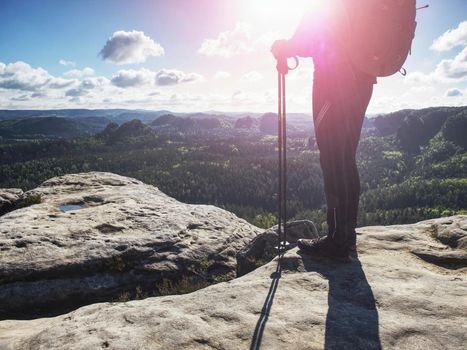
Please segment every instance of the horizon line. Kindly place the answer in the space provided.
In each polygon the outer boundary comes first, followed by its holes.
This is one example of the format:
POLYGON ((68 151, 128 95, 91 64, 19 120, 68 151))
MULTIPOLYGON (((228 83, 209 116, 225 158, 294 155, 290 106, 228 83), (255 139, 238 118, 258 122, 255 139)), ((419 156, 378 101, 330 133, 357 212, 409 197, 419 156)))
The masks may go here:
MULTIPOLYGON (((221 114, 245 114, 249 113, 254 114, 262 114, 273 113, 277 114, 277 112, 271 111, 256 112, 252 111, 233 111, 207 110, 202 111, 182 112, 177 112, 167 109, 148 109, 134 108, 136 109, 128 108, 50 108, 15 109, 6 109, 0 108, 0 112, 6 111, 10 112, 19 111, 66 111, 81 110, 92 111, 121 110, 130 111, 153 112, 161 112, 163 111, 175 114, 195 114, 199 113, 214 114, 212 113, 221 114)), ((381 112, 367 113, 364 115, 374 115, 389 114, 394 113, 399 111, 414 110, 421 110, 433 108, 460 108, 467 107, 467 103, 466 105, 456 106, 451 106, 445 105, 439 106, 435 106, 420 108, 405 108, 390 112, 381 112)), ((310 115, 313 113, 311 111, 307 112, 301 111, 291 111, 287 114, 305 114, 310 115)))

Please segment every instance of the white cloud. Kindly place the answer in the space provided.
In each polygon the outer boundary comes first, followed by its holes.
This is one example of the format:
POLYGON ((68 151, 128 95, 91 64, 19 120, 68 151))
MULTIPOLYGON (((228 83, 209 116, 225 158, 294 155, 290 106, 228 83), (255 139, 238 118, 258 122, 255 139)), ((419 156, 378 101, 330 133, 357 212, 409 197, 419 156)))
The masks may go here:
POLYGON ((107 86, 111 84, 108 78, 102 77, 90 77, 82 80, 80 84, 75 88, 70 89, 66 92, 65 96, 74 97, 78 97, 87 95, 93 90, 101 90, 107 86))
POLYGON ((81 86, 86 89, 92 89, 109 85, 110 81, 107 78, 100 76, 96 77, 88 77, 81 81, 81 86))
POLYGON ((255 71, 250 71, 242 76, 242 80, 245 81, 249 82, 253 82, 261 80, 263 77, 259 72, 255 71))
POLYGON ((117 72, 117 74, 112 77, 111 81, 113 85, 123 88, 132 87, 136 87, 145 85, 153 82, 155 77, 155 73, 149 70, 143 68, 139 70, 121 70, 117 72))
POLYGON ((150 84, 150 85, 167 86, 185 83, 200 82, 205 80, 202 75, 195 73, 188 73, 175 69, 163 69, 156 72, 144 68, 137 70, 120 70, 111 79, 112 84, 121 88, 135 87, 139 87, 150 84))
MULTIPOLYGON (((459 83, 467 80, 467 20, 460 23, 456 29, 449 30, 435 40, 431 46, 431 50, 442 51, 447 51, 459 46, 465 46, 455 57, 448 59, 443 59, 437 64, 434 70, 428 73, 416 72, 410 74, 405 78, 405 82, 409 84, 427 86, 438 87, 438 96, 442 95, 441 85, 446 89, 448 84, 459 83)), ((458 88, 452 87, 444 93, 444 98, 462 96, 462 93, 458 88)), ((434 101, 440 102, 442 97, 437 97, 434 101)))
POLYGON ((251 34, 251 29, 248 24, 239 22, 233 30, 229 31, 225 31, 218 34, 217 38, 213 39, 205 39, 198 51, 198 53, 208 56, 212 56, 231 57, 237 55, 247 54, 253 51, 253 45, 254 45, 251 34))
POLYGON ((65 59, 60 59, 59 62, 60 65, 69 66, 75 66, 75 62, 71 61, 63 60, 65 59))
POLYGON ((31 96, 27 94, 23 94, 23 95, 12 97, 11 101, 12 100, 18 102, 29 101, 31 97, 31 96))
POLYGON ((203 81, 204 79, 200 74, 194 73, 185 73, 181 71, 174 69, 162 69, 156 73, 155 78, 156 85, 162 86, 173 85, 182 83, 195 82, 203 81))
POLYGON ((33 68, 28 64, 19 60, 18 62, 7 64, 0 63, 0 88, 12 90, 30 91, 34 91, 45 88, 60 89, 69 86, 75 82, 75 80, 68 80, 51 76, 47 71, 42 68, 33 68))
POLYGON ((75 97, 82 96, 88 93, 88 91, 84 89, 78 88, 72 88, 74 89, 70 89, 66 92, 65 96, 71 97, 75 97))
POLYGON ((269 101, 270 96, 268 92, 264 93, 258 93, 247 91, 240 90, 236 90, 231 96, 230 103, 233 105, 238 106, 242 108, 246 108, 243 106, 247 106, 251 109, 254 105, 254 108, 258 108, 259 105, 263 109, 268 108, 264 106, 270 106, 269 101))
POLYGON ((447 91, 446 90, 445 97, 454 97, 463 96, 463 92, 456 88, 452 88, 447 91))
POLYGON ((405 82, 416 84, 432 84, 441 83, 458 82, 467 80, 467 46, 463 50, 452 59, 445 59, 438 63, 434 71, 429 73, 415 72, 410 74, 405 78, 405 82))
POLYGON ((36 92, 31 94, 31 98, 42 98, 47 96, 47 94, 45 93, 40 92, 36 92))
POLYGON ((219 71, 214 75, 214 79, 217 80, 227 79, 231 77, 231 74, 229 72, 223 71, 219 71))
POLYGON ((33 91, 46 85, 50 81, 51 77, 46 70, 39 68, 35 69, 25 62, 20 61, 8 64, 7 65, 3 64, 0 67, 0 88, 33 91))
POLYGON ((408 84, 418 85, 427 84, 431 84, 435 83, 435 79, 434 74, 433 72, 429 73, 428 74, 416 71, 417 72, 410 73, 406 76, 404 78, 404 82, 408 84))
POLYGON ((90 76, 95 74, 95 70, 89 67, 86 67, 82 69, 81 70, 77 69, 70 70, 64 73, 65 76, 71 76, 75 77, 90 76))
POLYGON ((129 32, 121 31, 114 32, 112 36, 107 41, 100 53, 101 57, 106 61, 118 64, 123 64, 142 63, 146 61, 148 57, 155 57, 163 55, 164 51, 163 47, 144 34, 144 32, 134 30, 129 32))
POLYGON ((77 81, 76 79, 66 79, 58 77, 51 77, 51 79, 47 87, 53 89, 62 89, 74 84, 78 82, 77 81))
POLYGON ((467 46, 467 21, 462 21, 456 29, 449 30, 435 40, 430 48, 436 51, 446 51, 450 50, 455 47, 460 46, 467 46))
POLYGON ((438 65, 435 71, 435 75, 439 76, 440 78, 456 80, 463 80, 467 78, 467 45, 461 52, 452 59, 442 60, 438 65))

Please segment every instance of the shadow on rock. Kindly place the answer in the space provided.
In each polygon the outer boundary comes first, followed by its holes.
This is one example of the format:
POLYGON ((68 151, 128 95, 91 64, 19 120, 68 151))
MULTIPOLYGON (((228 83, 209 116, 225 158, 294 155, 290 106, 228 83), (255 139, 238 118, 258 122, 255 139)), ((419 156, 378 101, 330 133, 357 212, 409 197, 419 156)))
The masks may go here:
POLYGON ((328 260, 314 259, 306 255, 302 255, 303 266, 307 272, 317 272, 329 281, 328 303, 328 310, 326 319, 325 338, 325 344, 324 349, 329 350, 355 349, 364 350, 382 350, 379 334, 379 320, 373 293, 358 258, 354 258, 350 263, 344 263, 328 260))
POLYGON ((281 277, 282 266, 281 264, 282 260, 282 256, 278 257, 276 271, 272 273, 270 277, 272 281, 265 301, 262 308, 260 317, 256 325, 252 340, 250 347, 250 350, 259 350, 261 345, 262 338, 264 331, 273 303, 276 291, 277 291, 279 280, 281 277))

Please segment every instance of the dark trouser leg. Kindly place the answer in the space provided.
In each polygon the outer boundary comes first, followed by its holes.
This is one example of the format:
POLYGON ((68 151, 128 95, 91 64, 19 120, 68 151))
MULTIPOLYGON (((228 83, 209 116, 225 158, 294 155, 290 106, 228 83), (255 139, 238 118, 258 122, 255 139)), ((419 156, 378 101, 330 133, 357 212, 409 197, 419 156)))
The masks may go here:
POLYGON ((320 161, 323 174, 324 186, 328 208, 327 219, 330 234, 337 243, 344 245, 353 245, 356 241, 355 229, 357 221, 358 206, 360 191, 360 182, 355 157, 361 131, 364 115, 372 93, 373 83, 351 79, 326 77, 329 79, 315 79, 313 91, 313 110, 316 138, 320 153, 320 161))

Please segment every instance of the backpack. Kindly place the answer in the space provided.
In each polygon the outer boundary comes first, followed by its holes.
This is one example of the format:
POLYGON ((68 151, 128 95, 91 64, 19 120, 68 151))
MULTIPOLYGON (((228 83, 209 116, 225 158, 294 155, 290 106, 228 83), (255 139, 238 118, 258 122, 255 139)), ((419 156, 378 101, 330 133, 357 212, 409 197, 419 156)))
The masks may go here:
POLYGON ((410 51, 416 28, 416 0, 345 0, 344 4, 347 14, 348 21, 346 26, 349 31, 345 34, 344 44, 349 60, 357 70, 375 77, 384 77, 392 75, 400 71, 404 76, 406 70, 402 67, 410 51))

